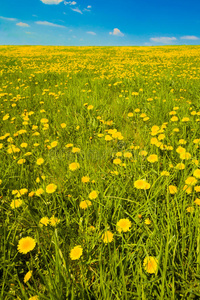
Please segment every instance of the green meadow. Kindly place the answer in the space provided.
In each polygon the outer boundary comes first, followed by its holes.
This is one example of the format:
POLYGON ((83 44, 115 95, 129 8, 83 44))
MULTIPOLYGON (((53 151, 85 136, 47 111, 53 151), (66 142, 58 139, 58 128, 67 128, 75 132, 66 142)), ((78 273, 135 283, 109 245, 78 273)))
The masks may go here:
POLYGON ((72 300, 200 299, 200 97, 200 46, 130 47, 54 47, 32 46, 0 46, 0 235, 0 300, 72 300))

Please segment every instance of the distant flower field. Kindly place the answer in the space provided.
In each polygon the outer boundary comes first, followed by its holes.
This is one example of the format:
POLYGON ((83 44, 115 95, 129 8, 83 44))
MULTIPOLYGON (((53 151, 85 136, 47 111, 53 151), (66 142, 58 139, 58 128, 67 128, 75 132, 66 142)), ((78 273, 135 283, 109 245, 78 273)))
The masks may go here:
POLYGON ((46 300, 85 299, 121 299, 198 299, 200 295, 200 55, 200 46, 132 47, 53 47, 31 46, 0 46, 0 245, 0 299, 42 299, 46 300))

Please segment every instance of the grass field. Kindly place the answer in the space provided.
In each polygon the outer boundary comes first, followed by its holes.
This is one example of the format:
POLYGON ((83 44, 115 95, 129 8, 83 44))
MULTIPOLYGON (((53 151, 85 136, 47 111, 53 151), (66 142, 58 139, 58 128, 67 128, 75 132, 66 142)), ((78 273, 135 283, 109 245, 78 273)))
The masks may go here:
POLYGON ((0 235, 1 242, 0 259, 0 300, 16 299, 45 300, 86 299, 108 300, 113 299, 200 299, 200 147, 200 46, 130 47, 76 47, 0 46, 0 103, 1 107, 0 124, 0 235))

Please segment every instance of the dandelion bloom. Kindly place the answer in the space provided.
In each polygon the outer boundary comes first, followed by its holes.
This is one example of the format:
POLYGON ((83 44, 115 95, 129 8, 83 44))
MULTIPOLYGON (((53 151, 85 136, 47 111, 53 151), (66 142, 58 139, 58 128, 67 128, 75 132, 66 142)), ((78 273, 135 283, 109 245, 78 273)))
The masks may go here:
POLYGON ((32 275, 32 272, 34 271, 29 271, 25 274, 24 279, 24 283, 28 282, 30 279, 32 275))
POLYGON ((89 194, 89 199, 92 199, 90 200, 95 199, 98 197, 98 191, 95 190, 93 191, 89 194))
POLYGON ((81 179, 82 182, 85 183, 89 182, 90 178, 87 176, 83 176, 81 179))
POLYGON ((192 192, 192 186, 185 185, 183 188, 183 192, 184 190, 187 194, 191 194, 192 192))
POLYGON ((74 147, 72 149, 72 153, 79 153, 81 151, 80 148, 74 147))
POLYGON ((52 216, 49 221, 51 226, 55 226, 54 227, 58 224, 60 223, 60 219, 56 218, 58 217, 52 216))
POLYGON ((193 173, 193 174, 196 178, 200 178, 200 169, 196 169, 193 173))
POLYGON ((194 209, 193 207, 189 207, 185 210, 187 210, 187 212, 191 213, 195 210, 194 209))
POLYGON ((146 221, 144 221, 146 225, 150 225, 151 224, 151 220, 148 218, 146 219, 144 220, 146 221))
POLYGON ((87 108, 89 110, 91 110, 95 107, 93 105, 89 105, 87 108))
POLYGON ((76 260, 80 258, 82 256, 83 250, 81 246, 82 245, 77 245, 79 246, 75 246, 70 252, 70 257, 72 260, 76 260))
POLYGON ((35 296, 30 297, 28 300, 39 300, 39 298, 36 294, 35 296))
POLYGON ((155 154, 153 154, 149 156, 148 155, 147 160, 151 163, 153 163, 158 161, 158 156, 155 154))
POLYGON ((65 123, 61 123, 61 127, 64 128, 66 127, 66 124, 65 123))
POLYGON ((50 221, 48 217, 45 217, 41 218, 39 224, 40 222, 41 227, 43 225, 47 226, 48 225, 50 221))
POLYGON ((185 152, 185 153, 180 154, 180 159, 185 160, 189 160, 191 158, 191 154, 189 152, 185 152))
POLYGON ((39 196, 44 193, 44 190, 41 188, 39 188, 39 189, 35 191, 35 195, 38 196, 39 196))
POLYGON ((19 252, 25 254, 31 251, 35 248, 36 243, 34 239, 30 237, 24 237, 26 238, 21 238, 19 241, 18 246, 17 248, 19 252))
POLYGON ((177 187, 173 185, 169 185, 169 190, 170 194, 176 194, 177 192, 177 187))
POLYGON ((149 189, 150 188, 150 184, 144 180, 138 180, 134 182, 134 187, 136 187, 138 189, 149 189))
POLYGON ((53 184, 49 184, 46 188, 46 192, 49 193, 54 193, 57 188, 57 185, 53 184))
POLYGON ((80 167, 79 163, 75 162, 73 164, 72 162, 69 166, 69 169, 72 171, 74 171, 80 168, 80 167))
POLYGON ((109 231, 106 231, 102 236, 103 242, 105 243, 109 243, 113 241, 113 233, 109 231))
POLYGON ((51 147, 53 148, 57 146, 58 145, 58 141, 54 141, 52 142, 51 143, 51 147))
POLYGON ((17 163, 20 164, 22 164, 26 162, 26 159, 19 159, 17 163))
POLYGON ((44 163, 44 159, 42 158, 38 158, 36 162, 37 165, 40 165, 44 163))
POLYGON ((146 256, 148 257, 145 257, 143 264, 143 266, 146 272, 151 274, 156 273, 158 266, 158 262, 157 258, 150 256, 146 256))
POLYGON ((84 200, 86 201, 81 201, 79 206, 80 206, 81 209, 85 209, 92 205, 91 201, 89 200, 84 200))
POLYGON ((195 177, 191 176, 189 177, 185 180, 185 184, 190 185, 195 185, 197 183, 197 179, 195 177))
POLYGON ((110 135, 106 135, 105 138, 106 141, 111 141, 113 139, 110 135))
POLYGON ((121 163, 121 159, 117 158, 113 160, 113 164, 120 165, 121 163))
POLYGON ((200 199, 198 198, 196 198, 194 202, 196 204, 200 206, 200 199))
POLYGON ((130 231, 131 223, 129 219, 120 219, 117 223, 117 231, 121 233, 122 231, 125 232, 130 231))
POLYGON ((167 171, 162 171, 161 174, 161 176, 169 176, 171 174, 167 171))
POLYGON ((21 206, 23 202, 21 199, 15 199, 14 201, 13 199, 10 205, 12 209, 13 209, 17 208, 21 206))
POLYGON ((175 168, 178 170, 184 170, 185 168, 185 164, 181 163, 178 163, 175 168))
POLYGON ((194 186, 194 189, 196 192, 200 192, 200 186, 196 186, 195 188, 194 186))

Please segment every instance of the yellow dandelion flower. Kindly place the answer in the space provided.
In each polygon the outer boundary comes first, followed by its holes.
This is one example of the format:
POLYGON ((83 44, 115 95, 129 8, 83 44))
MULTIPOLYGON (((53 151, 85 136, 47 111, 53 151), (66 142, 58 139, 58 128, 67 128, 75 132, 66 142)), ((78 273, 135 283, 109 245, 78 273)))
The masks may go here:
POLYGON ((131 158, 132 157, 132 153, 130 152, 125 152, 124 155, 125 158, 131 158))
POLYGON ((121 233, 122 231, 125 232, 130 231, 131 223, 129 219, 120 219, 117 223, 117 231, 121 233))
POLYGON ((178 170, 184 170, 185 168, 185 164, 181 163, 178 163, 175 168, 178 170))
POLYGON ((58 224, 60 223, 60 219, 56 218, 58 217, 52 216, 49 221, 51 226, 55 226, 54 227, 58 224))
POLYGON ((13 199, 10 205, 12 209, 13 209, 17 208, 21 206, 23 202, 21 199, 15 199, 14 201, 13 199))
POLYGON ((102 236, 103 242, 105 243, 109 243, 113 241, 113 235, 114 237, 113 233, 107 230, 102 236))
POLYGON ((79 163, 75 162, 73 164, 72 162, 69 166, 69 169, 72 171, 74 171, 80 168, 80 167, 79 163))
POLYGON ((72 153, 79 153, 81 151, 80 148, 74 147, 72 149, 72 153))
POLYGON ((25 274, 24 279, 24 283, 28 282, 30 279, 32 275, 32 272, 34 271, 29 271, 25 274))
POLYGON ((145 257, 145 258, 143 262, 143 266, 146 272, 152 274, 157 272, 158 266, 158 261, 156 257, 149 256, 145 257))
POLYGON ((36 196, 39 196, 44 193, 44 190, 41 188, 40 188, 36 190, 35 193, 36 196))
POLYGON ((21 238, 19 241, 18 246, 17 248, 19 252, 25 254, 31 251, 35 248, 36 244, 36 243, 35 239, 32 238, 28 236, 29 237, 21 238))
POLYGON ((193 207, 189 207, 185 210, 187 210, 187 212, 191 213, 195 210, 194 209, 193 207))
POLYGON ((133 117, 133 113, 131 111, 129 114, 128 112, 128 117, 133 117))
POLYGON ((91 179, 87 176, 83 176, 81 179, 82 182, 85 183, 89 182, 90 180, 91 179))
POLYGON ((162 171, 161 174, 161 176, 170 176, 170 173, 167 171, 162 171))
POLYGON ((93 105, 89 105, 87 108, 89 110, 91 110, 95 107, 93 105))
POLYGON ((151 163, 153 163, 158 161, 158 156, 155 154, 153 154, 149 156, 148 155, 147 160, 151 163))
POLYGON ((195 169, 197 170, 194 170, 193 174, 196 178, 200 178, 200 169, 195 169))
POLYGON ((78 245, 74 247, 70 252, 70 258, 73 260, 77 260, 81 257, 83 252, 83 247, 82 249, 81 245, 78 245))
POLYGON ((21 143, 21 145, 19 145, 23 148, 25 148, 29 145, 26 143, 21 143))
POLYGON ((92 205, 91 201, 89 200, 84 200, 86 201, 81 201, 79 206, 80 206, 81 209, 85 209, 92 205))
POLYGON ((22 164, 26 162, 26 159, 19 159, 17 163, 20 164, 22 164))
POLYGON ((113 160, 113 164, 120 165, 122 161, 120 160, 122 159, 117 158, 113 160))
POLYGON ((150 188, 150 184, 144 180, 138 180, 134 182, 134 187, 138 189, 149 189, 150 188))
POLYGON ((200 186, 195 186, 194 189, 196 192, 200 192, 200 186))
POLYGON ((89 194, 89 199, 92 200, 97 198, 99 193, 98 191, 94 190, 89 194))
POLYGON ((35 296, 30 297, 28 300, 39 300, 39 298, 36 294, 35 296))
POLYGON ((43 225, 47 226, 48 225, 50 221, 48 217, 44 217, 42 218, 41 218, 39 223, 41 224, 39 225, 43 225))
POLYGON ((184 190, 187 194, 191 194, 192 192, 192 187, 187 185, 186 184, 183 188, 183 192, 184 190))
POLYGON ((57 188, 57 185, 53 184, 49 184, 46 188, 46 192, 50 194, 50 193, 54 193, 57 188))
POLYGON ((70 143, 64 146, 67 148, 73 147, 73 145, 74 144, 70 143))
POLYGON ((146 225, 150 225, 151 224, 151 220, 148 218, 147 219, 146 218, 144 222, 146 225))
POLYGON ((200 199, 198 198, 196 198, 194 202, 196 204, 200 206, 200 199))
POLYGON ((191 158, 191 154, 189 152, 185 152, 185 153, 180 154, 180 159, 185 160, 189 160, 191 158))
POLYGON ((53 148, 57 146, 58 145, 58 141, 54 141, 52 142, 51 143, 51 147, 53 148))
POLYGON ((111 141, 113 139, 110 135, 106 135, 105 138, 106 141, 111 141))
POLYGON ((40 165, 44 163, 44 159, 42 158, 38 158, 36 162, 37 165, 40 165))
POLYGON ((177 187, 173 185, 169 185, 169 188, 168 186, 170 194, 176 194, 177 192, 177 187))
POLYGON ((185 180, 185 184, 190 185, 195 185, 197 183, 197 179, 195 177, 191 176, 189 177, 185 180))
POLYGON ((66 128, 66 124, 65 123, 61 123, 61 128, 66 128))

